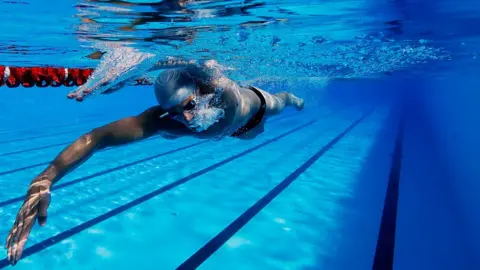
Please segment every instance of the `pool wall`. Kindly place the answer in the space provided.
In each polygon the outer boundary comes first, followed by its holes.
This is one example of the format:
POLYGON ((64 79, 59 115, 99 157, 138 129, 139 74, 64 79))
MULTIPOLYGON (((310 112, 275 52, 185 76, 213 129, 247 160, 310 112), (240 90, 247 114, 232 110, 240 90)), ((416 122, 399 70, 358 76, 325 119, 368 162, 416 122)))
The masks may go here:
MULTIPOLYGON (((434 156, 438 162, 434 170, 440 172, 440 178, 430 177, 424 179, 430 182, 430 188, 442 185, 445 190, 443 196, 439 198, 437 208, 450 207, 449 211, 453 211, 451 220, 439 219, 437 223, 456 222, 457 231, 444 232, 456 235, 462 243, 458 248, 464 250, 465 254, 471 264, 468 269, 480 269, 480 249, 478 245, 480 241, 480 218, 478 214, 480 210, 480 201, 478 200, 480 185, 478 178, 480 174, 480 168, 477 157, 480 152, 480 129, 478 125, 480 118, 478 111, 480 98, 478 91, 478 67, 457 65, 454 69, 450 69, 444 73, 417 79, 411 82, 413 91, 412 100, 420 122, 427 137, 426 143, 430 145, 434 156)), ((457 248, 451 247, 452 252, 457 248)))

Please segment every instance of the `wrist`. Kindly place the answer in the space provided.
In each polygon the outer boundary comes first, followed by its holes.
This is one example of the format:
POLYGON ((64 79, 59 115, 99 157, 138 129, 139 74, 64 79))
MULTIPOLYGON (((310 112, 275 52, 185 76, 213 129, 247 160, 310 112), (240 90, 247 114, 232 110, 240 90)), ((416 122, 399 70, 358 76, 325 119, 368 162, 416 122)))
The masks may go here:
POLYGON ((47 188, 49 191, 52 185, 52 180, 47 176, 42 175, 37 177, 31 182, 29 189, 29 190, 36 191, 46 190, 47 188))
POLYGON ((32 181, 31 186, 36 186, 42 189, 50 189, 53 184, 54 180, 55 179, 57 175, 57 171, 55 167, 56 166, 51 165, 44 171, 39 175, 32 181))

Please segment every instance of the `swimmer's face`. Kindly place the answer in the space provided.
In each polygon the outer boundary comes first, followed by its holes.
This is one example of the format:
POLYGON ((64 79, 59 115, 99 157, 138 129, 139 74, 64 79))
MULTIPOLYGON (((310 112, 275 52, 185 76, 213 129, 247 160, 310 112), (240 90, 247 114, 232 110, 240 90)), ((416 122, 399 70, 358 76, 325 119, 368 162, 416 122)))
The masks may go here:
POLYGON ((224 116, 224 110, 211 105, 211 101, 215 98, 215 94, 200 95, 197 87, 197 91, 189 95, 180 103, 168 109, 169 114, 173 119, 182 123, 186 126, 197 132, 205 130, 208 128, 224 116))
POLYGON ((178 121, 190 127, 192 125, 192 121, 194 117, 194 110, 197 106, 195 98, 196 96, 195 94, 191 94, 179 104, 169 109, 168 111, 172 117, 173 118, 178 121))

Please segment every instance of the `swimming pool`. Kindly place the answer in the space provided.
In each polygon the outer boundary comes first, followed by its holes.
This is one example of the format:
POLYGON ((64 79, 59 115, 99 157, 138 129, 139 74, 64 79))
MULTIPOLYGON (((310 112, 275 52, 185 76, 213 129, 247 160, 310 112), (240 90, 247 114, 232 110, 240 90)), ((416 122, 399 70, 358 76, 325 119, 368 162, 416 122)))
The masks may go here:
MULTIPOLYGON (((371 151, 373 138, 384 136, 385 158, 393 149, 399 114, 392 99, 375 102, 322 107, 297 113, 292 111, 271 120, 261 140, 244 142, 231 139, 223 142, 210 142, 182 139, 173 144, 158 138, 99 153, 61 181, 55 189, 47 227, 34 229, 29 240, 29 248, 16 268, 107 268, 174 269, 184 262, 197 264, 205 259, 202 267, 206 269, 248 269, 259 267, 263 269, 315 267, 341 263, 330 249, 334 246, 341 248, 352 244, 340 238, 352 229, 339 220, 354 209, 342 204, 355 198, 355 183, 371 151), (223 230, 227 232, 216 252, 206 244, 223 230), (319 250, 319 244, 325 241, 329 243, 325 251, 319 250), (199 259, 186 260, 200 249, 199 259), (140 263, 130 257, 144 256, 140 263), (246 211, 248 219, 242 218, 234 221, 246 211), (288 187, 282 185, 293 180, 288 187)), ((2 141, 8 148, 2 148, 2 159, 11 166, 2 165, 2 222, 2 235, 6 233, 31 177, 46 165, 32 166, 43 161, 48 162, 64 145, 56 146, 61 142, 81 133, 79 124, 36 135, 34 139, 12 142, 2 141)), ((371 263, 383 200, 380 186, 375 189, 377 193, 377 221, 370 220, 369 250, 365 249, 365 266, 371 263)), ((389 162, 386 158, 383 170, 383 185, 387 182, 389 162)), ((104 118, 96 115, 95 119, 101 122, 104 118)), ((13 130, 1 138, 11 137, 13 130)))
MULTIPOLYGON (((401 37, 400 32, 412 26, 398 20, 407 4, 358 1, 296 3, 292 1, 246 1, 195 1, 186 7, 164 6, 173 2, 106 1, 60 2, 54 11, 39 1, 1 3, 9 31, 0 39, 3 52, 2 66, 31 66, 52 65, 69 68, 96 67, 100 61, 84 57, 98 48, 115 51, 116 45, 188 58, 214 58, 234 68, 226 72, 243 83, 257 85, 270 92, 288 90, 306 99, 306 108, 300 112, 290 109, 268 121, 264 133, 255 140, 245 141, 230 138, 220 141, 207 141, 184 138, 173 141, 155 137, 125 146, 103 149, 53 187, 47 226, 33 228, 21 260, 13 267, 8 265, 5 249, 0 249, 0 269, 335 269, 472 269, 475 253, 461 231, 453 199, 449 199, 449 187, 443 184, 442 159, 435 155, 435 147, 418 113, 426 108, 411 97, 420 80, 411 74, 438 60, 440 73, 451 56, 442 44, 416 36, 409 39, 401 37), (34 11, 41 15, 25 17, 17 14, 34 11), (24 35, 28 25, 36 35, 24 35), (23 25, 12 23, 13 18, 22 19, 23 25)), ((6 238, 31 180, 63 149, 79 136, 98 126, 142 111, 156 102, 151 86, 128 86, 113 95, 92 97, 81 103, 66 99, 66 94, 75 88, 13 88, 0 87, 0 227, 0 237, 6 238)))

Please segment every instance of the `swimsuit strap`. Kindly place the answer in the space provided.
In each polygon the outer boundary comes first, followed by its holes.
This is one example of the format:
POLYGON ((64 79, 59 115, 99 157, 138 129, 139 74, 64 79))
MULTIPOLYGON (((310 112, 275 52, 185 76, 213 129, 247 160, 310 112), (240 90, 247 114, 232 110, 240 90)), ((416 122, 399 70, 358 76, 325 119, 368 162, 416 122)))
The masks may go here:
POLYGON ((260 122, 261 122, 266 110, 266 101, 264 97, 260 91, 254 87, 249 85, 248 89, 252 90, 253 92, 257 94, 261 101, 261 106, 259 111, 243 126, 236 131, 230 136, 235 137, 236 137, 243 134, 257 126, 260 122))

